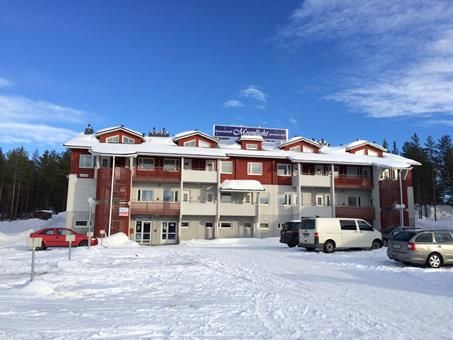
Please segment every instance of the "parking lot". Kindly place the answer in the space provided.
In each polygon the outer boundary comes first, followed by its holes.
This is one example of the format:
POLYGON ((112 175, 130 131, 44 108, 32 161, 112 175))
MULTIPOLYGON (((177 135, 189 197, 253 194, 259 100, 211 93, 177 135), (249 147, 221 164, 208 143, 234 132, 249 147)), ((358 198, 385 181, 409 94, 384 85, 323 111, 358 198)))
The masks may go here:
POLYGON ((71 262, 67 258, 68 249, 54 249, 37 253, 37 278, 30 284, 29 277, 31 252, 23 246, 20 240, 0 244, 0 338, 45 338, 168 337, 209 337, 220 336, 242 338, 326 338, 394 338, 401 339, 450 338, 453 333, 453 289, 453 266, 435 270, 418 267, 408 267, 388 259, 384 249, 372 251, 344 251, 331 254, 309 253, 299 248, 289 248, 279 243, 277 238, 264 239, 237 239, 206 241, 191 241, 172 246, 146 247, 117 246, 108 248, 102 246, 74 249, 71 262))

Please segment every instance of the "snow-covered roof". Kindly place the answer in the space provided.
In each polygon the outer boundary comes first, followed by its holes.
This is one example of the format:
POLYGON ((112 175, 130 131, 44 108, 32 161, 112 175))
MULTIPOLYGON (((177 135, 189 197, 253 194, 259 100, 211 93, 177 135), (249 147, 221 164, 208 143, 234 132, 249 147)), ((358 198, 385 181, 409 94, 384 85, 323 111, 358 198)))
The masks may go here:
POLYGON ((279 145, 279 148, 283 148, 285 146, 301 141, 308 143, 319 148, 321 147, 321 144, 313 140, 300 136, 296 137, 294 137, 283 143, 279 145))
POLYGON ((217 144, 218 140, 211 136, 203 132, 196 130, 188 130, 190 131, 185 131, 177 134, 173 136, 173 140, 176 141, 183 138, 189 137, 195 135, 199 135, 205 138, 215 142, 216 142, 217 144))
POLYGON ((95 135, 98 136, 107 133, 119 130, 122 130, 129 133, 130 134, 143 138, 143 134, 137 131, 135 131, 126 127, 125 127, 122 125, 118 126, 115 126, 98 130, 95 135))
POLYGON ((174 142, 174 137, 159 137, 155 136, 147 137, 143 137, 143 143, 139 144, 102 143, 93 135, 81 134, 65 143, 64 146, 75 149, 81 148, 88 149, 91 153, 101 155, 112 155, 136 157, 140 155, 200 158, 223 159, 230 157, 245 157, 279 159, 286 159, 298 163, 329 164, 361 165, 366 166, 375 166, 385 168, 400 168, 405 169, 421 164, 413 160, 389 153, 383 152, 383 157, 353 154, 346 151, 347 146, 357 146, 359 141, 345 145, 333 147, 323 146, 318 153, 305 153, 281 150, 278 146, 273 146, 263 143, 263 150, 244 150, 235 142, 231 141, 230 143, 222 141, 217 148, 211 148, 179 146, 174 142))
POLYGON ((368 145, 372 147, 380 150, 386 152, 387 150, 382 146, 372 142, 365 140, 356 140, 356 141, 343 145, 345 147, 346 151, 365 145, 368 145))
POLYGON ((261 136, 255 135, 242 135, 241 137, 236 140, 239 141, 256 141, 263 142, 264 140, 265 139, 261 136))
POLYGON ((224 180, 221 184, 220 188, 222 192, 223 191, 232 191, 241 192, 260 191, 264 191, 264 189, 262 185, 259 181, 255 180, 224 180))

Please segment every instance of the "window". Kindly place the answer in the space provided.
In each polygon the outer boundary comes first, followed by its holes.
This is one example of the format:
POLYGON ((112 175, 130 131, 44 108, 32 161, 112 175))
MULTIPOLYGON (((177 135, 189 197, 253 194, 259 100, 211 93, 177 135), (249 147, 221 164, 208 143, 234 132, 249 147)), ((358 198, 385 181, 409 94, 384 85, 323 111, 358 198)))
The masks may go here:
POLYGON ((134 139, 127 136, 122 136, 122 143, 127 144, 135 144, 135 140, 134 139))
POLYGON ((269 224, 267 223, 261 223, 260 225, 260 229, 268 229, 269 228, 269 224))
POLYGON ((114 136, 106 138, 106 142, 109 143, 119 143, 119 136, 117 135, 114 136))
POLYGON ((378 156, 378 153, 376 151, 369 149, 366 151, 368 152, 368 156, 376 156, 374 157, 378 156))
POLYGON ((249 162, 247 163, 248 175, 262 175, 262 163, 254 162, 249 162))
POLYGON ((88 226, 88 221, 86 220, 76 220, 75 222, 75 226, 78 227, 84 227, 88 226))
POLYGON ((452 234, 451 234, 447 232, 435 232, 435 236, 436 242, 441 243, 453 243, 453 238, 452 234))
POLYGON ((47 229, 49 230, 45 230, 39 234, 48 235, 54 235, 55 233, 54 229, 47 229))
POLYGON ((206 163, 206 171, 214 171, 215 169, 215 162, 212 160, 207 160, 206 163))
POLYGON ((155 162, 154 158, 139 158, 138 167, 141 170, 148 170, 153 171, 155 168, 155 162))
POLYGON ((209 144, 208 142, 201 140, 198 141, 198 146, 201 147, 206 148, 210 148, 211 144, 210 146, 210 142, 209 144))
POLYGON ((347 176, 356 177, 360 176, 359 175, 359 168, 357 167, 346 167, 346 172, 347 176))
POLYGON ((361 231, 373 231, 373 229, 369 224, 364 221, 357 221, 358 226, 361 231))
POLYGON ((311 219, 302 219, 300 229, 302 229, 306 230, 311 229, 309 230, 315 229, 316 221, 317 220, 311 219))
POLYGON ((303 152, 310 153, 314 153, 314 149, 310 147, 304 145, 303 148, 303 152))
POLYGON ((192 160, 190 159, 184 159, 184 169, 187 170, 192 170, 192 160))
POLYGON ((433 241, 433 237, 432 233, 423 233, 421 234, 415 238, 415 242, 420 243, 432 243, 433 241))
POLYGON ((154 194, 153 190, 138 190, 138 201, 153 201, 154 199, 154 194))
POLYGON ((325 204, 326 206, 330 206, 330 195, 325 195, 325 204))
POLYGON ((178 160, 174 159, 164 159, 164 171, 177 171, 178 169, 178 160))
POLYGON ((251 195, 252 194, 248 193, 244 195, 244 203, 249 204, 251 203, 252 199, 251 195))
POLYGON ((340 220, 341 231, 342 230, 356 231, 357 229, 356 224, 354 220, 340 220))
POLYGON ((178 200, 178 191, 172 190, 164 190, 163 193, 163 201, 166 202, 177 202, 178 200))
POLYGON ((58 229, 57 232, 58 235, 64 235, 62 236, 69 235, 73 235, 73 232, 71 230, 65 229, 58 229))
POLYGON ((93 168, 93 163, 94 157, 91 155, 80 155, 79 162, 79 167, 82 168, 93 168))
POLYGON ((221 193, 221 202, 224 203, 231 203, 232 201, 232 197, 231 193, 221 193))
POLYGON ((292 203, 292 194, 288 193, 286 193, 284 194, 279 196, 279 204, 282 205, 291 205, 292 203))
POLYGON ((232 161, 222 161, 221 164, 221 173, 226 174, 232 174, 233 172, 233 168, 232 161))
POLYGON ((291 165, 289 164, 277 164, 277 176, 291 176, 291 165))
POLYGON ((252 228, 252 223, 244 223, 244 228, 248 228, 248 229, 252 228))
POLYGON ((261 192, 260 195, 260 205, 268 205, 269 203, 269 192, 261 192))
POLYGON ((181 222, 181 227, 184 228, 189 228, 189 222, 181 222))
POLYGON ((230 222, 221 222, 220 225, 221 228, 232 228, 232 223, 230 222))
POLYGON ((206 192, 206 201, 209 202, 213 202, 214 200, 214 194, 212 192, 208 192, 207 194, 206 192))
POLYGON ((288 149, 291 151, 296 152, 301 152, 301 147, 299 146, 295 146, 288 149))
POLYGON ((183 202, 190 202, 190 191, 183 191, 183 202))
POLYGON ((189 147, 196 147, 196 139, 192 139, 194 140, 191 140, 184 142, 184 146, 189 147))
POLYGON ((206 228, 213 228, 214 224, 211 222, 206 222, 205 225, 206 228))
POLYGON ((258 145, 257 144, 247 143, 246 145, 246 149, 249 150, 256 150, 258 149, 258 145))
POLYGON ((349 196, 348 199, 348 206, 351 207, 359 207, 361 206, 360 197, 358 196, 349 196))
POLYGON ((324 204, 323 199, 323 195, 319 194, 317 195, 316 196, 316 206, 323 206, 324 204))
POLYGON ((101 157, 100 160, 100 166, 103 168, 109 168, 110 166, 110 158, 108 157, 101 157))

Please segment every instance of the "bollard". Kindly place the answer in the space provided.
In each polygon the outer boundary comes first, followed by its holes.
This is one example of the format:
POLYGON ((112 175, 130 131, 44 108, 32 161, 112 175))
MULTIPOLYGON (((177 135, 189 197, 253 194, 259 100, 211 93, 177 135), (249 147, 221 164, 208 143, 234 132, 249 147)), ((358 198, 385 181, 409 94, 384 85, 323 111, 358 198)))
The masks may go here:
POLYGON ((69 249, 68 260, 71 260, 71 250, 72 242, 75 241, 75 235, 73 234, 68 234, 70 235, 66 235, 66 242, 69 242, 69 249))
POLYGON ((32 248, 32 253, 31 272, 31 281, 35 280, 34 279, 35 273, 35 252, 36 248, 41 247, 42 243, 42 238, 31 238, 31 237, 27 239, 27 246, 28 246, 32 248))

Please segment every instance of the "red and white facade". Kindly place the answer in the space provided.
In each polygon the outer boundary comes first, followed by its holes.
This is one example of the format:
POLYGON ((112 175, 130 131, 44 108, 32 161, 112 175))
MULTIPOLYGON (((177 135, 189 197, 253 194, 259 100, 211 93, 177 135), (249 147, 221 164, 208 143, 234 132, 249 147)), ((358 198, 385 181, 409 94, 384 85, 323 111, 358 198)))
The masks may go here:
POLYGON ((92 219, 95 234, 123 232, 141 243, 157 244, 176 243, 180 240, 231 237, 255 237, 278 236, 280 225, 287 221, 311 216, 330 217, 356 217, 365 219, 381 229, 400 225, 400 210, 395 208, 404 203, 403 217, 405 226, 414 224, 414 207, 411 168, 418 162, 388 153, 379 145, 363 140, 336 147, 328 147, 303 137, 293 138, 277 146, 268 144, 260 136, 243 136, 231 143, 225 143, 210 135, 197 131, 188 131, 169 137, 155 135, 147 136, 122 126, 100 130, 91 134, 82 134, 64 144, 71 150, 71 169, 69 179, 67 213, 67 226, 84 231, 92 219), (90 220, 89 197, 97 201, 90 220))

